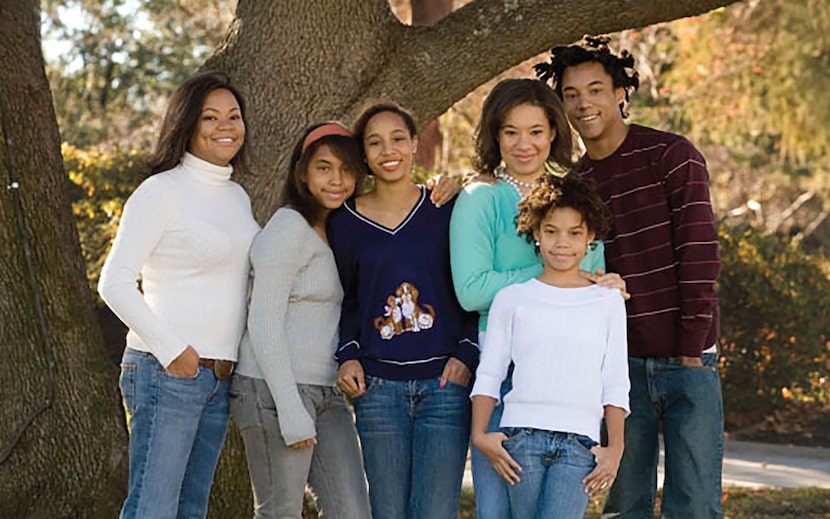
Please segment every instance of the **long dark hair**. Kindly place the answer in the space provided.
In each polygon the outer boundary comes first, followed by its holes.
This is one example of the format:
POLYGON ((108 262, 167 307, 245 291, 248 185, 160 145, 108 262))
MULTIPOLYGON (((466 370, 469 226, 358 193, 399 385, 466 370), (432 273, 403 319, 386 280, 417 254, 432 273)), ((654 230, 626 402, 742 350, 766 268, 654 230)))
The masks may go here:
MULTIPOLYGON (((193 76, 178 87, 170 97, 155 151, 149 162, 151 170, 150 175, 171 169, 178 165, 188 148, 192 137, 198 126, 203 104, 208 95, 215 90, 222 89, 230 91, 239 105, 242 119, 246 120, 245 102, 243 96, 231 83, 228 75, 215 71, 206 71, 193 76)), ((230 161, 235 173, 244 173, 246 169, 245 158, 246 145, 244 141, 239 151, 230 161)))
POLYGON ((321 146, 326 145, 336 157, 342 161, 347 168, 355 177, 355 195, 361 191, 366 175, 366 168, 362 158, 362 147, 356 138, 344 135, 327 135, 319 138, 309 143, 304 142, 312 131, 320 127, 334 122, 326 122, 311 125, 305 129, 293 150, 289 165, 288 175, 284 184, 281 196, 283 203, 298 211, 311 226, 316 225, 324 211, 309 190, 307 183, 307 171, 310 160, 321 146))
POLYGON ((482 114, 476 130, 474 167, 478 173, 492 175, 502 160, 498 139, 499 133, 508 111, 517 106, 525 104, 540 107, 545 113, 551 128, 556 132, 547 162, 557 164, 566 170, 573 165, 573 143, 572 134, 561 101, 550 87, 542 81, 531 79, 506 79, 499 82, 492 90, 483 103, 482 114))

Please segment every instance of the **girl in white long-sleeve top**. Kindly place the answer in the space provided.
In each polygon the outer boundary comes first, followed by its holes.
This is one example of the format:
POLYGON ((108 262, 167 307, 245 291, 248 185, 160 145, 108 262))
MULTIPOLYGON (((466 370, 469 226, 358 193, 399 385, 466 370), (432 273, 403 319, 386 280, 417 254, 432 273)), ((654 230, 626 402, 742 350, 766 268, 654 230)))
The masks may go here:
POLYGON ((540 277, 506 287, 497 294, 490 310, 487 340, 472 393, 473 403, 472 442, 491 462, 497 473, 509 483, 510 514, 515 518, 548 517, 583 517, 590 494, 607 490, 613 483, 623 450, 624 419, 628 412, 628 388, 625 302, 619 290, 599 287, 579 275, 579 264, 591 240, 607 231, 610 219, 603 202, 588 183, 572 173, 564 177, 548 176, 519 204, 518 231, 534 242, 545 263, 540 277), (499 388, 513 362, 513 389, 505 395, 500 432, 486 433, 487 424, 499 397, 499 388), (605 420, 609 439, 606 446, 599 446, 601 420, 605 420))

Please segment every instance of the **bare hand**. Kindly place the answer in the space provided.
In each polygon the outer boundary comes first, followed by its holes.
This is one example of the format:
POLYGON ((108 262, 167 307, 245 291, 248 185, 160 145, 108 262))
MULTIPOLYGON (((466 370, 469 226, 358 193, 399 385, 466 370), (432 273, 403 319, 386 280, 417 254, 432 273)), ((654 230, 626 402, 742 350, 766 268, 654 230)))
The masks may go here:
POLYGON ((468 172, 463 176, 462 181, 462 185, 466 186, 476 182, 483 183, 491 185, 495 185, 498 183, 498 179, 492 175, 488 175, 475 172, 468 172))
POLYGON ((439 387, 443 388, 448 380, 456 385, 465 386, 465 387, 469 384, 472 374, 468 367, 462 362, 454 357, 450 357, 444 368, 440 378, 439 387))
POLYGON ((186 349, 167 366, 166 371, 171 375, 182 378, 193 378, 197 376, 198 372, 200 356, 192 346, 188 345, 186 349))
POLYGON ((690 367, 702 367, 703 365, 701 357, 679 356, 678 361, 680 365, 690 367))
POLYGON ((493 466, 496 472, 510 484, 513 485, 521 480, 518 473, 522 471, 521 467, 510 455, 501 444, 507 439, 506 435, 500 432, 493 432, 473 435, 472 441, 475 446, 480 452, 486 456, 493 466))
POLYGON ((306 448, 311 447, 317 444, 316 436, 308 439, 302 440, 289 445, 289 447, 296 450, 300 450, 306 448))
POLYGON ((457 182, 447 175, 441 174, 427 180, 426 185, 432 192, 430 198, 431 202, 437 207, 440 207, 453 199, 460 191, 461 187, 457 182))
POLYGON ((596 461, 596 466, 592 472, 583 479, 586 493, 593 496, 608 491, 614 483, 617 473, 622 455, 622 449, 596 446, 591 449, 596 461))
POLYGON ((365 393, 365 386, 364 371, 359 360, 350 360, 343 363, 338 370, 337 387, 345 394, 351 397, 355 397, 365 393))
POLYGON ((626 283, 618 273, 605 273, 600 269, 596 269, 595 273, 580 270, 579 272, 582 277, 600 286, 608 288, 619 289, 624 299, 627 300, 632 296, 626 291, 626 283))

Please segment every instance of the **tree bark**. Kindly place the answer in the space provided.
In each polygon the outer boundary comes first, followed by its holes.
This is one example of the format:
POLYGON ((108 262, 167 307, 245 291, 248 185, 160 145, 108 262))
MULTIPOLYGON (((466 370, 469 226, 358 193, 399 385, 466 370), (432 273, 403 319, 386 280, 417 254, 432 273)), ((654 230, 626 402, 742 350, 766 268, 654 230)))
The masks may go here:
MULTIPOLYGON (((416 162, 426 170, 435 170, 436 158, 440 153, 443 142, 443 137, 438 119, 434 118, 423 126, 420 131, 418 146, 415 156, 416 162)), ((453 6, 453 0, 411 0, 412 26, 431 26, 452 12, 453 6)))
POLYGON ((502 71, 557 44, 576 41, 586 33, 605 33, 703 13, 736 0, 522 0, 474 0, 428 28, 403 25, 392 13, 387 0, 306 0, 301 6, 291 2, 259 2, 240 0, 230 34, 206 66, 227 71, 246 94, 250 107, 249 120, 252 168, 255 174, 242 182, 253 196, 257 219, 264 222, 279 204, 278 195, 293 140, 308 123, 328 119, 340 119, 348 122, 368 99, 389 98, 412 110, 422 123, 437 117, 470 91, 502 71))
POLYGON ((60 153, 60 139, 40 47, 38 2, 31 0, 0 3, 0 127, 0 273, 0 340, 4 368, 0 372, 0 448, 7 456, 0 466, 0 517, 114 517, 126 489, 127 459, 125 426, 119 404, 116 369, 107 359, 94 313, 67 191, 67 181, 60 153))

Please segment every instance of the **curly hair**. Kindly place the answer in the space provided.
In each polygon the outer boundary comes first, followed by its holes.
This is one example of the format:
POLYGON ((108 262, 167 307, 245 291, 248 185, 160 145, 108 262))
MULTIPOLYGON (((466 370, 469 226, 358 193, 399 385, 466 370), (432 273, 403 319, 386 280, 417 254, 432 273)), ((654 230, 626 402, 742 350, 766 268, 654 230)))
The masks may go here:
MULTIPOLYGON (((595 234, 596 239, 603 239, 610 229, 611 223, 611 214, 596 190, 593 181, 582 177, 576 173, 571 172, 563 176, 544 175, 537 186, 526 195, 518 204, 519 212, 516 219, 517 233, 524 236, 531 245, 535 243, 534 232, 540 229, 542 222, 552 210, 559 208, 571 208, 580 213, 588 230, 595 234)), ((537 253, 540 246, 536 245, 537 253)))
POLYGON ((624 119, 628 116, 623 106, 629 101, 631 92, 636 91, 639 86, 639 74, 634 68, 635 59, 628 50, 622 50, 619 56, 612 53, 608 45, 611 39, 607 36, 595 36, 585 35, 579 44, 567 46, 557 46, 552 48, 550 61, 536 64, 534 68, 537 75, 542 81, 552 80, 552 85, 559 97, 563 98, 562 85, 563 74, 567 68, 590 62, 596 62, 601 64, 606 72, 612 79, 614 88, 622 88, 625 93, 625 102, 618 105, 624 119))
POLYGON ((482 105, 482 114, 475 133, 475 147, 474 168, 479 174, 494 175, 495 170, 502 160, 498 139, 499 132, 509 111, 514 107, 525 104, 539 107, 543 110, 551 128, 556 132, 547 161, 551 165, 556 164, 566 170, 572 166, 573 144, 571 131, 561 101, 547 84, 533 79, 503 79, 492 89, 482 105))

